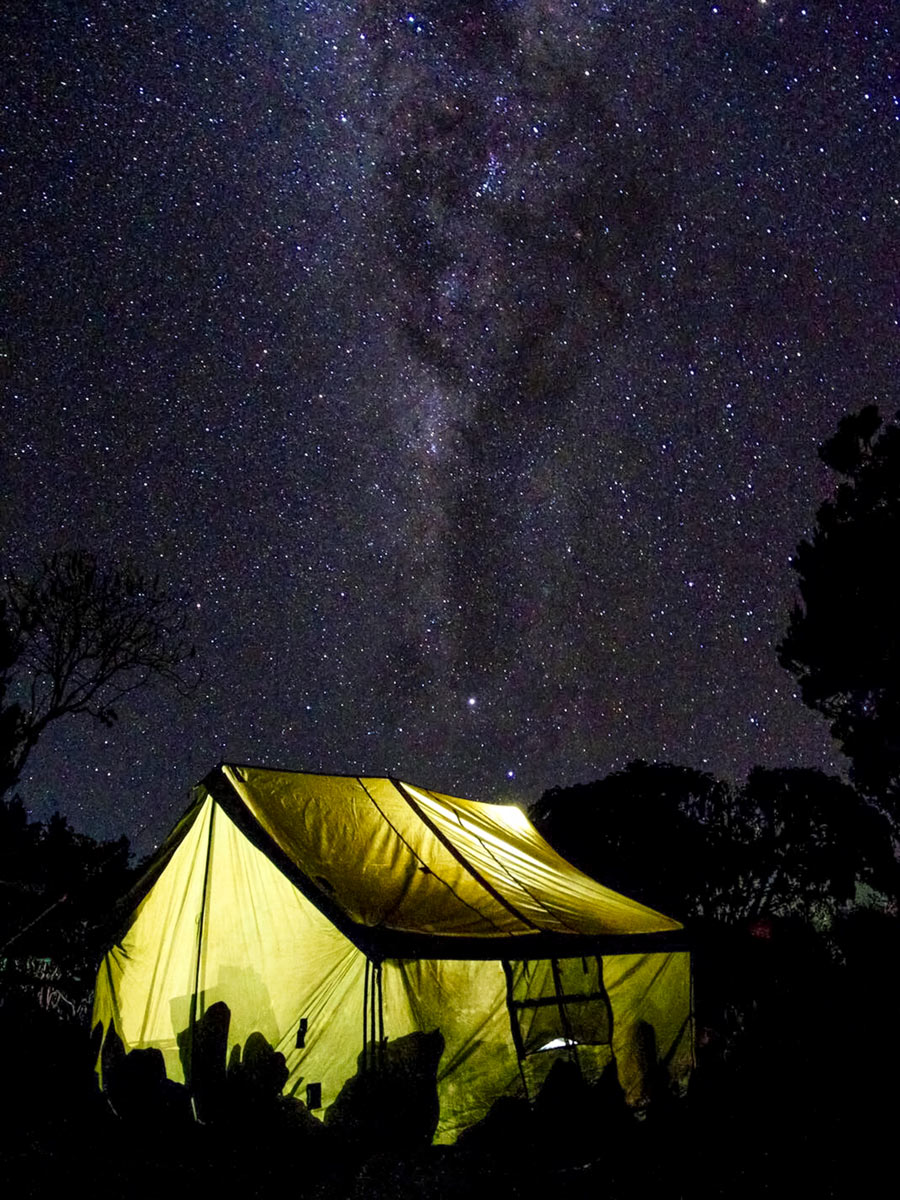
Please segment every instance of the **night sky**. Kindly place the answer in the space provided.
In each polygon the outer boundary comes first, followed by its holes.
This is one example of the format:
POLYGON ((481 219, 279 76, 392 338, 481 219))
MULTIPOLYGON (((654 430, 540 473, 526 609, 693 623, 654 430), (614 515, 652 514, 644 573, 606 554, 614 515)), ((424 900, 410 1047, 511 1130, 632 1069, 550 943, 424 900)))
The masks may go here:
POLYGON ((754 764, 842 767, 823 719, 806 712, 774 653, 795 593, 789 557, 833 482, 815 452, 845 412, 875 402, 889 415, 897 408, 898 42, 893 2, 497 0, 493 3, 147 3, 17 0, 5 8, 2 59, 2 550, 21 571, 55 548, 85 546, 106 560, 127 555, 190 597, 190 627, 205 678, 190 699, 165 691, 139 695, 111 731, 61 721, 34 753, 19 790, 36 818, 60 807, 79 829, 152 847, 187 803, 189 786, 220 760, 349 773, 389 774, 470 798, 534 800, 546 787, 595 779, 637 757, 680 762, 738 779, 754 764))

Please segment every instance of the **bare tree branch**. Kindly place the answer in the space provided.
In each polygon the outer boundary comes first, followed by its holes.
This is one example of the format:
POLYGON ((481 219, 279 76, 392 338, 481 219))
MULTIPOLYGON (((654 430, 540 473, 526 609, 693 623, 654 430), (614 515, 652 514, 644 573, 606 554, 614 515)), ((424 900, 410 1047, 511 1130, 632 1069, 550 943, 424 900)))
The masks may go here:
POLYGON ((184 600, 165 588, 157 576, 148 576, 132 564, 104 567, 83 550, 56 554, 45 560, 35 578, 8 577, 0 603, 0 795, 15 783, 45 727, 62 716, 82 714, 109 726, 116 720, 115 705, 125 696, 161 681, 172 685, 184 695, 198 683, 194 652, 185 631, 187 609, 184 600))

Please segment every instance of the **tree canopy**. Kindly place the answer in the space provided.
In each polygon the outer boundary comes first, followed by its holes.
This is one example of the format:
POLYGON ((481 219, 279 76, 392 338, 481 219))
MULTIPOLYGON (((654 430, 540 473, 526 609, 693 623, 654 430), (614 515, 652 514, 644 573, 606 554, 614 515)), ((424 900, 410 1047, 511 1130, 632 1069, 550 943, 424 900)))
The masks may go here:
POLYGON ((543 795, 531 813, 541 831, 562 855, 608 886, 681 920, 708 906, 719 885, 721 857, 718 844, 727 836, 732 798, 726 786, 706 773, 673 764, 649 764, 639 759, 622 770, 593 783, 553 789, 543 795))
POLYGON ((890 832, 884 819, 847 782, 811 768, 753 768, 737 795, 736 808, 740 816, 739 835, 733 839, 733 874, 748 917, 765 915, 796 916, 813 923, 833 917, 838 908, 854 899, 860 881, 881 889, 894 888, 894 863, 890 832))
POLYGON ((851 777, 867 795, 882 802, 897 821, 900 798, 900 620, 897 603, 896 562, 900 536, 900 428, 895 424, 884 425, 875 406, 870 406, 841 420, 837 433, 820 448, 820 458, 842 478, 834 495, 820 507, 812 538, 801 541, 792 562, 798 578, 800 600, 793 610, 787 631, 778 649, 780 663, 797 677, 804 702, 829 718, 832 734, 851 762, 851 777))
POLYGON ((859 880, 889 890, 894 883, 892 846, 886 822, 846 782, 813 769, 753 769, 745 784, 732 786, 692 768, 637 761, 597 782, 546 792, 531 813, 542 832, 563 855, 607 885, 681 920, 704 918, 726 923, 769 917, 798 917, 809 923, 828 922, 841 907, 854 899, 859 880))
POLYGON ((110 726, 117 719, 116 705, 125 695, 162 680, 184 690, 195 681, 191 666, 194 651, 185 635, 186 608, 182 600, 162 585, 158 577, 146 574, 133 565, 101 565, 92 555, 78 550, 50 555, 31 579, 9 574, 0 597, 0 795, 15 785, 31 752, 48 724, 64 716, 81 715, 110 726))

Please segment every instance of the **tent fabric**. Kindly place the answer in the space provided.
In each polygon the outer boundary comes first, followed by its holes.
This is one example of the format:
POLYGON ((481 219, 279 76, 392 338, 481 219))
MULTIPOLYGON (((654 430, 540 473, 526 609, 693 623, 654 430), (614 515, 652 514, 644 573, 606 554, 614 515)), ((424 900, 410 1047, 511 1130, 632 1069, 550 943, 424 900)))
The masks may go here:
POLYGON ((388 1044, 410 1033, 440 1030, 444 1043, 437 1079, 440 1115, 436 1141, 449 1142, 482 1117, 501 1094, 533 1094, 558 1055, 576 1056, 585 1074, 596 1074, 613 1060, 629 1103, 643 1103, 654 1057, 675 1085, 684 1083, 692 1061, 690 965, 676 922, 594 882, 555 853, 517 807, 469 802, 383 778, 324 776, 223 765, 198 786, 191 809, 164 848, 165 862, 152 866, 119 938, 100 964, 93 1021, 116 1031, 127 1049, 155 1047, 162 1052, 169 1078, 190 1085, 192 1030, 212 1005, 223 1000, 229 1007, 228 1061, 258 1032, 286 1059, 286 1092, 303 1100, 315 1096, 321 1117, 356 1070, 364 1035, 373 1032, 376 970, 380 987, 378 1020, 388 1044), (634 953, 644 938, 649 950, 634 953))

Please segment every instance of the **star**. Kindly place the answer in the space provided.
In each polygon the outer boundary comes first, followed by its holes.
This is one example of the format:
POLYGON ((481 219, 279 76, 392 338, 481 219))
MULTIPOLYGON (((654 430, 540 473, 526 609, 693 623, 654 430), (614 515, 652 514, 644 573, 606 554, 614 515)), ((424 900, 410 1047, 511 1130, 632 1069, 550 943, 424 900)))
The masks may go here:
POLYGON ((525 803, 552 787, 599 777, 635 758, 676 761, 738 780, 756 764, 843 768, 824 721, 807 711, 774 654, 796 592, 790 559, 832 483, 816 453, 848 406, 872 401, 891 413, 897 369, 890 248, 895 220, 891 5, 778 7, 751 21, 741 6, 635 3, 573 6, 534 0, 485 7, 313 4, 276 21, 264 4, 225 24, 207 0, 189 24, 172 8, 140 12, 123 25, 118 7, 88 0, 44 23, 24 6, 10 20, 2 237, 10 286, 0 364, 5 494, 2 543, 8 563, 26 573, 53 550, 77 545, 157 571, 181 594, 203 676, 201 694, 136 693, 104 741, 85 722, 40 743, 20 791, 38 817, 64 804, 91 833, 130 833, 140 854, 167 833, 188 789, 218 758, 327 772, 393 773, 478 799, 500 799, 511 778, 525 803), (776 12, 790 37, 771 36, 776 12))

